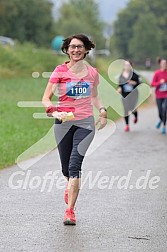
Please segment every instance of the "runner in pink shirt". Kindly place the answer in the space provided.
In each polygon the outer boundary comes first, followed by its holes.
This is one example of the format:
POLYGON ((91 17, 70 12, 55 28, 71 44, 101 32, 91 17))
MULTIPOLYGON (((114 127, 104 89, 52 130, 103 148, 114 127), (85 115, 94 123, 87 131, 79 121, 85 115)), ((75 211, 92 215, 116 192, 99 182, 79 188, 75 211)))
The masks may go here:
POLYGON ((78 62, 76 66, 69 68, 69 62, 65 62, 65 63, 56 67, 49 80, 49 82, 53 84, 54 88, 57 88, 57 92, 59 99, 57 107, 58 111, 64 111, 68 112, 72 110, 74 114, 74 118, 71 120, 79 120, 87 118, 93 115, 92 107, 93 105, 91 101, 92 97, 92 93, 99 83, 99 79, 97 70, 91 66, 87 65, 84 65, 85 69, 85 76, 78 76, 75 74, 75 70, 80 67, 81 62, 78 62))
POLYGON ((166 133, 166 128, 167 110, 167 60, 165 59, 159 59, 160 69, 156 70, 153 77, 151 85, 153 86, 151 87, 155 87, 155 91, 156 101, 160 119, 156 126, 157 129, 159 129, 162 123, 163 125, 161 133, 164 134, 166 133))
POLYGON ((56 141, 60 157, 63 175, 67 178, 67 186, 65 190, 64 198, 65 202, 68 206, 65 212, 64 219, 64 225, 76 225, 76 220, 74 212, 74 207, 78 196, 79 190, 82 163, 86 152, 94 136, 95 130, 95 126, 93 114, 93 105, 99 110, 99 121, 95 124, 100 124, 99 129, 102 129, 107 124, 107 113, 98 95, 97 87, 99 83, 98 71, 84 62, 84 59, 91 49, 95 47, 94 43, 86 36, 82 34, 76 34, 78 35, 73 35, 65 39, 62 46, 62 51, 69 56, 69 61, 56 67, 50 78, 43 96, 42 102, 46 108, 46 111, 49 116, 55 117, 55 129, 54 127, 56 141), (51 100, 56 91, 58 99, 57 106, 54 106, 51 100), (73 112, 73 118, 68 119, 69 112, 73 112))

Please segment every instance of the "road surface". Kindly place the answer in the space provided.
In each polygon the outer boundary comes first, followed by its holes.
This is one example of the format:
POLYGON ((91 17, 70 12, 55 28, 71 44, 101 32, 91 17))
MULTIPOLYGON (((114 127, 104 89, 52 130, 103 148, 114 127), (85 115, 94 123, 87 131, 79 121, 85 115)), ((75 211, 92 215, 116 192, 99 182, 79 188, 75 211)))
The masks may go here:
POLYGON ((139 109, 139 120, 138 124, 134 125, 131 118, 131 131, 127 133, 123 132, 124 123, 122 119, 116 122, 116 130, 113 124, 106 127, 103 132, 107 137, 94 152, 86 157, 83 164, 83 183, 76 207, 77 226, 63 226, 63 217, 66 206, 63 200, 64 186, 60 170, 59 158, 56 149, 47 155, 28 169, 24 171, 16 165, 0 171, 0 252, 13 252, 17 251, 38 252, 65 252, 69 251, 76 252, 167 252, 167 181, 167 136, 160 133, 155 127, 157 116, 157 111, 154 105, 139 109), (55 171, 57 173, 57 177, 52 185, 52 179, 45 180, 47 173, 52 178, 55 171))

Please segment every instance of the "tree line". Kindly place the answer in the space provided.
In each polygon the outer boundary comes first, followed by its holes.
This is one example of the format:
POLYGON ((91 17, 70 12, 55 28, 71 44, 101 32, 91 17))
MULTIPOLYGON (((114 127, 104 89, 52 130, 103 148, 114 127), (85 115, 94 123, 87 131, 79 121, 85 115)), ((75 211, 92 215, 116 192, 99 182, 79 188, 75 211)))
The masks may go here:
MULTIPOLYGON (((106 47, 106 37, 105 32, 111 24, 105 24, 101 19, 98 4, 96 0, 74 0, 62 1, 62 3, 56 14, 56 19, 52 13, 53 5, 50 0, 0 0, 0 35, 14 38, 21 42, 29 41, 41 46, 50 46, 52 39, 59 34, 65 37, 74 33, 84 33, 91 37, 96 43, 96 49, 102 49, 106 47)), ((110 43, 108 45, 112 55, 123 58, 131 58, 137 61, 142 61, 146 58, 150 58, 154 59, 158 56, 167 57, 167 35, 166 31, 167 23, 167 7, 166 0, 129 0, 127 6, 122 10, 118 14, 116 21, 112 24, 113 32, 108 34, 110 43)))
POLYGON ((167 23, 167 7, 166 0, 130 0, 126 8, 121 11, 118 15, 117 19, 114 24, 114 31, 113 35, 111 39, 121 57, 132 58, 137 61, 141 61, 148 57, 152 59, 156 59, 156 57, 167 57, 167 35, 166 31, 167 23))
POLYGON ((54 15, 52 12, 53 4, 48 0, 0 0, 0 36, 7 36, 17 40, 21 42, 29 41, 34 43, 40 46, 49 46, 51 41, 55 36, 60 35, 65 37, 74 33, 85 33, 93 39, 98 42, 98 47, 103 47, 104 38, 103 37, 103 31, 104 25, 100 18, 98 4, 93 0, 88 0, 84 1, 80 0, 69 0, 67 4, 66 2, 62 3, 60 8, 57 12, 59 18, 54 19, 54 15))
POLYGON ((53 19, 51 15, 52 5, 49 1, 43 0, 0 0, 0 36, 7 36, 17 40, 21 42, 30 41, 36 44, 41 45, 47 45, 49 40, 50 40, 54 33, 53 30, 53 19))

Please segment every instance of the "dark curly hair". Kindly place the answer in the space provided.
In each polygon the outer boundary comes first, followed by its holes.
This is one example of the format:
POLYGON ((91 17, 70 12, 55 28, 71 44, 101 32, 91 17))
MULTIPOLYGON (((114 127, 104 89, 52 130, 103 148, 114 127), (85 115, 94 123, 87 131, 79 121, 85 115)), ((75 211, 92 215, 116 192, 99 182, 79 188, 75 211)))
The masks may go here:
POLYGON ((157 59, 157 63, 160 64, 162 60, 167 60, 166 58, 162 58, 158 57, 157 59))
MULTIPOLYGON (((90 51, 91 49, 95 48, 95 46, 94 42, 89 39, 86 35, 82 34, 74 34, 76 35, 72 35, 63 40, 63 43, 61 48, 62 52, 68 55, 67 51, 70 43, 73 38, 74 40, 74 38, 82 41, 86 49, 86 50, 90 51)), ((84 57, 85 59, 86 55, 90 52, 86 52, 88 53, 85 53, 84 57)))

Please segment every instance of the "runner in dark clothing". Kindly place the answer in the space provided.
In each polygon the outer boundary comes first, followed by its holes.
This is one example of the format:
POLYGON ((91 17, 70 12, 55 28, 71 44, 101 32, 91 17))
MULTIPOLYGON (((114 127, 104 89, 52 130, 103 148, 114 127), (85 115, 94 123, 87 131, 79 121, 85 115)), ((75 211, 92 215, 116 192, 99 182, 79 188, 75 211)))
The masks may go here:
POLYGON ((124 130, 127 132, 130 130, 129 125, 129 112, 132 112, 134 115, 134 123, 137 123, 138 119, 138 113, 136 107, 138 100, 138 91, 136 87, 141 83, 140 78, 140 77, 132 68, 132 63, 129 61, 125 61, 123 70, 119 78, 119 83, 118 92, 122 94, 122 99, 124 110, 124 117, 126 125, 125 126, 124 130), (126 96, 126 100, 125 98, 126 96))

